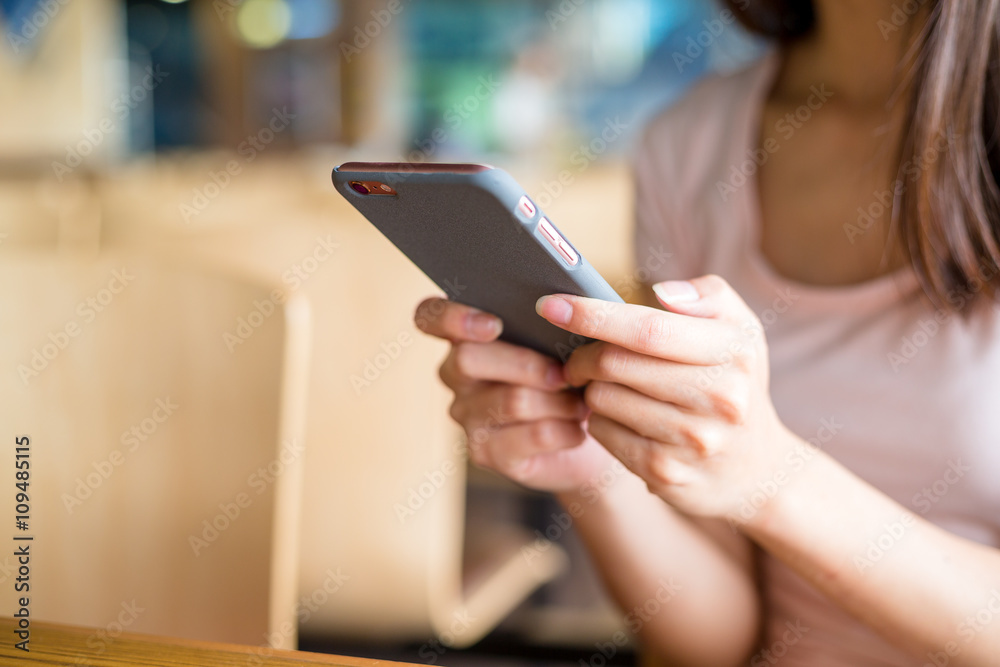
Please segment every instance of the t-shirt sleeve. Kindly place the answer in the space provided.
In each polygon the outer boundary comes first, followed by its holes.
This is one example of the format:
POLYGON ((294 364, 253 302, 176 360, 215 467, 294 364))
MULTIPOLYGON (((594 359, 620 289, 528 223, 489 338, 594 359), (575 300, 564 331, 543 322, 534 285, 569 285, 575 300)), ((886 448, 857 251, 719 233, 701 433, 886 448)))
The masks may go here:
POLYGON ((662 280, 691 278, 700 275, 703 259, 696 232, 692 225, 694 218, 689 199, 685 194, 685 178, 680 166, 691 156, 686 156, 684 148, 675 137, 684 132, 683 118, 668 110, 656 118, 645 128, 633 159, 635 231, 633 237, 633 257, 638 281, 651 284, 662 280))

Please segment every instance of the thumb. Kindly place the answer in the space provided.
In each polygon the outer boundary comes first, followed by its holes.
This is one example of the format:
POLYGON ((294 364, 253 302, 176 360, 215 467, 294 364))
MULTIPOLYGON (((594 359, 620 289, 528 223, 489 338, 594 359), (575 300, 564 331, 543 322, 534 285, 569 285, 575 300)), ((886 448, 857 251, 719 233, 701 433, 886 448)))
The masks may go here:
POLYGON ((657 299, 664 308, 675 313, 697 317, 742 322, 750 315, 756 316, 726 280, 716 275, 706 275, 689 280, 674 280, 657 283, 652 286, 657 299))

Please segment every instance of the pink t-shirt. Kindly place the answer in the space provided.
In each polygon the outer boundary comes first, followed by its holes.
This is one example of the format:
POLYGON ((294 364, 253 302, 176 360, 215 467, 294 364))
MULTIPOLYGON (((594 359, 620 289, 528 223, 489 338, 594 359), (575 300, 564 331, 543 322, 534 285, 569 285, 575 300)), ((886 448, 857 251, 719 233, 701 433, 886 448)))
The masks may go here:
MULTIPOLYGON (((636 266, 657 267, 650 250, 672 252, 670 263, 651 272, 651 282, 714 273, 725 278, 763 320, 770 349, 772 397, 779 416, 792 431, 818 445, 853 472, 918 515, 962 537, 1000 548, 1000 306, 968 320, 936 310, 920 297, 916 278, 909 267, 866 283, 842 287, 809 286, 779 276, 759 250, 758 164, 794 139, 794 122, 776 128, 780 140, 761 153, 757 146, 763 103, 779 64, 774 52, 742 71, 701 81, 685 98, 649 123, 636 159, 637 201, 636 266)), ((831 602, 766 552, 762 564, 768 655, 756 655, 754 665, 769 665, 777 657, 783 667, 856 667, 892 665, 922 665, 928 661, 909 657, 831 602)), ((878 561, 879 547, 875 545, 855 563, 860 569, 878 561)))

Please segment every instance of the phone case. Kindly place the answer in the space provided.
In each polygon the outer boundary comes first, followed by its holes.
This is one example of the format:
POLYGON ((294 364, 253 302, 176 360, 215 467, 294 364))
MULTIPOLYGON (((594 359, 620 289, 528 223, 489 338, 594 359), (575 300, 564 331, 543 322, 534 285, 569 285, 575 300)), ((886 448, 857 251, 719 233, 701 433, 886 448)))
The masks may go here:
POLYGON ((565 293, 622 303, 622 299, 535 205, 514 179, 501 169, 480 165, 347 163, 334 169, 332 179, 338 191, 453 300, 497 315, 505 322, 501 339, 537 350, 563 361, 587 339, 553 326, 535 313, 536 300, 546 294, 565 293), (359 194, 350 185, 358 181, 378 181, 394 188, 396 195, 359 194))

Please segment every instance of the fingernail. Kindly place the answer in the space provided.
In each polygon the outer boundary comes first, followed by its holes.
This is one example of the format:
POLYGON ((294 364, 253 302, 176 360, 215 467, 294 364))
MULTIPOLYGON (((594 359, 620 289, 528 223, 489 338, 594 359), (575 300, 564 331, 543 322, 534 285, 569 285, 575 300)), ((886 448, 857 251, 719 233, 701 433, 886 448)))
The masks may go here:
POLYGON ((466 320, 468 333, 478 339, 491 339, 499 335, 502 326, 500 320, 495 316, 485 313, 476 313, 468 316, 466 320))
POLYGON ((551 387, 555 388, 564 386, 567 383, 564 375, 562 366, 554 364, 548 367, 546 374, 546 383, 551 387))
POLYGON ((665 281, 653 285, 652 289, 659 298, 666 303, 678 303, 693 302, 700 299, 700 295, 692 283, 685 281, 665 281))
POLYGON ((569 323, 572 317, 573 311, 572 305, 565 299, 555 296, 550 295, 541 297, 536 303, 536 312, 542 317, 555 324, 564 325, 569 323))

